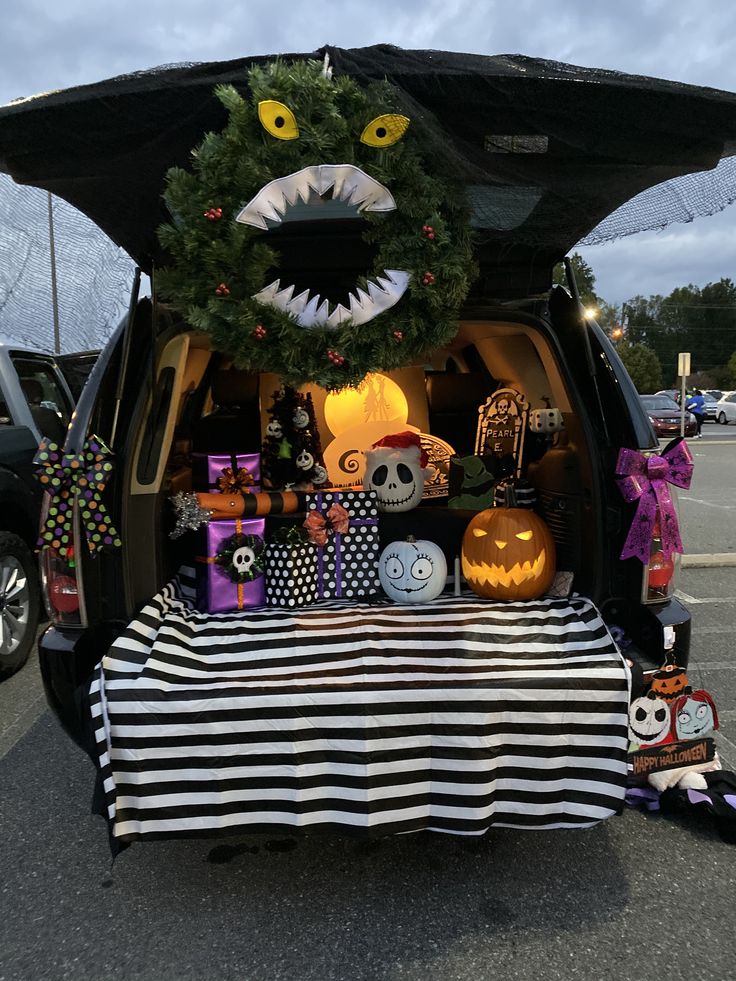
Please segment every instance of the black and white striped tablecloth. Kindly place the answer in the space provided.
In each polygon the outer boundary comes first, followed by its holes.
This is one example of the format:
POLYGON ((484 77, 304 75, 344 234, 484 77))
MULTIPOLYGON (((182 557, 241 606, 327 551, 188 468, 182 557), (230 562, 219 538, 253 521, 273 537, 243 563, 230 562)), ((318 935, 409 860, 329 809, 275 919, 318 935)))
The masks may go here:
POLYGON ((622 809, 626 771, 628 671, 594 605, 582 597, 496 605, 470 597, 440 599, 425 606, 329 602, 299 610, 262 610, 210 615, 195 611, 176 582, 154 597, 103 658, 91 687, 91 704, 108 812, 116 839, 217 833, 226 830, 329 832, 374 836, 427 829, 460 834, 481 834, 491 826, 534 828, 587 827, 622 809))

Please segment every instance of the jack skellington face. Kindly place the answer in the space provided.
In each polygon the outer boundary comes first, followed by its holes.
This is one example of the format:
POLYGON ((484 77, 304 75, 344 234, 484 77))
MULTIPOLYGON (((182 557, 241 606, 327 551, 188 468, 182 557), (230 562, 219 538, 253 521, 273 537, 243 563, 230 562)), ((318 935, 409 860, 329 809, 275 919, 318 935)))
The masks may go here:
POLYGON ((301 407, 297 407, 293 414, 293 423, 296 428, 306 428, 309 424, 309 416, 305 409, 301 407))
POLYGON ((670 725, 670 710, 668 704, 650 691, 646 696, 635 699, 631 704, 629 712, 629 738, 631 742, 643 746, 653 745, 661 741, 667 736, 670 725))
POLYGON ((419 438, 411 433, 401 435, 415 437, 416 443, 404 446, 376 445, 365 453, 366 467, 363 483, 365 489, 376 492, 378 510, 385 512, 401 512, 410 510, 419 504, 423 494, 425 480, 430 471, 426 467, 426 455, 418 444, 419 438))
POLYGON ((283 435, 283 431, 281 423, 275 418, 269 421, 266 428, 266 435, 278 439, 283 435))
POLYGON ((296 458, 296 466, 300 469, 306 471, 311 469, 314 465, 314 458, 312 454, 303 448, 296 458))

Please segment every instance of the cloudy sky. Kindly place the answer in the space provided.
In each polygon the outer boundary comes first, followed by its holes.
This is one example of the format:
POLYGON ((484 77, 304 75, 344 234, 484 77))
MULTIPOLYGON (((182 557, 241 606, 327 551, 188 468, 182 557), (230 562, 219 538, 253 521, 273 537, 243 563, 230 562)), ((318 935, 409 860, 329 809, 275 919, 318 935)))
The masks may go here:
MULTIPOLYGON (((731 0, 617 0, 569 0, 561 5, 542 0, 342 0, 246 0, 220 5, 194 0, 3 0, 0 36, 0 103, 41 91, 94 81, 117 74, 167 63, 227 59, 250 54, 313 50, 326 42, 347 47, 387 42, 410 48, 439 48, 488 54, 517 53, 659 77, 736 91, 736 4, 731 0)), ((599 294, 616 304, 638 293, 665 293, 687 281, 701 285, 724 276, 736 277, 735 206, 718 215, 584 250, 597 276, 599 294)))

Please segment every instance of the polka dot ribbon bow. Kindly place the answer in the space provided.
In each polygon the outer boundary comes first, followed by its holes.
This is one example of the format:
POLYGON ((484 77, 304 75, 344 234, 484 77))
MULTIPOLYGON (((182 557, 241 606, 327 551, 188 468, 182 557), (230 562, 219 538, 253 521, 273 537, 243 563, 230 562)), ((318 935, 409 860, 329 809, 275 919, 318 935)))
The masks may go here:
POLYGON ((39 547, 51 547, 64 557, 72 553, 74 500, 77 499, 81 522, 84 527, 90 554, 105 546, 119 547, 121 542, 102 502, 101 495, 112 470, 111 453, 101 440, 94 436, 85 442, 81 454, 65 453, 57 444, 45 438, 41 442, 33 464, 37 466, 36 475, 43 488, 51 497, 47 519, 39 539, 39 547))
POLYGON ((638 507, 621 554, 622 559, 633 557, 639 558, 645 565, 649 562, 651 544, 657 529, 660 536, 665 559, 670 559, 673 553, 683 551, 676 510, 668 486, 670 484, 686 489, 690 486, 693 470, 693 458, 684 439, 678 438, 668 444, 660 455, 655 454, 647 456, 635 450, 623 448, 619 452, 615 475, 620 492, 626 501, 632 503, 638 500, 638 507))

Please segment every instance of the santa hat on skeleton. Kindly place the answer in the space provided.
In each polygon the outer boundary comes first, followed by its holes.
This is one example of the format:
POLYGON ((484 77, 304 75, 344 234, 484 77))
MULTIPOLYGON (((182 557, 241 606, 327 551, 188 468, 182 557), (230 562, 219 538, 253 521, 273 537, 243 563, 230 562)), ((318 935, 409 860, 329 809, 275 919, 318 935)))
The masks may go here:
POLYGON ((377 492, 379 510, 406 510, 417 505, 422 497, 424 482, 429 475, 427 452, 422 448, 419 434, 409 431, 384 436, 365 452, 366 464, 364 486, 377 492))

